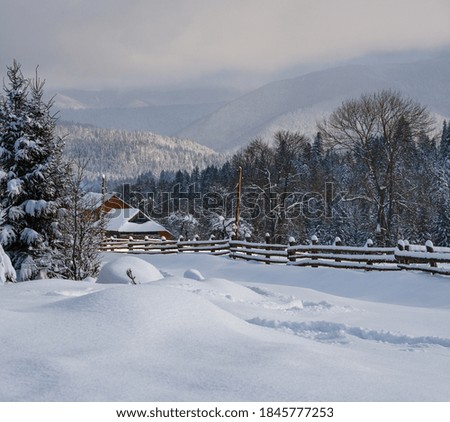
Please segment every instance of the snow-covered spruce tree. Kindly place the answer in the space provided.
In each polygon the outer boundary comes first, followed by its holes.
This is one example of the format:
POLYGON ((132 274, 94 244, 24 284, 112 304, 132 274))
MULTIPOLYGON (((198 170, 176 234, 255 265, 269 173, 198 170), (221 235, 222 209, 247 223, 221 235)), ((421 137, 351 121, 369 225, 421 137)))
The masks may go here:
POLYGON ((450 160, 450 120, 448 124, 445 120, 444 120, 442 133, 440 145, 440 155, 443 161, 444 160, 450 160))
POLYGON ((434 161, 435 166, 433 171, 434 179, 434 183, 432 189, 432 197, 433 205, 435 210, 433 224, 433 240, 437 245, 450 246, 450 158, 450 124, 444 123, 443 131, 440 146, 439 159, 434 161))
POLYGON ((56 117, 50 113, 52 102, 43 102, 43 82, 37 77, 33 80, 24 79, 20 64, 15 61, 7 71, 9 85, 4 86, 5 95, 0 106, 0 200, 3 217, 0 229, 0 242, 10 257, 16 271, 18 280, 26 280, 35 278, 40 275, 57 273, 52 257, 56 230, 57 212, 64 189, 66 174, 61 158, 63 143, 62 139, 54 136, 56 117))

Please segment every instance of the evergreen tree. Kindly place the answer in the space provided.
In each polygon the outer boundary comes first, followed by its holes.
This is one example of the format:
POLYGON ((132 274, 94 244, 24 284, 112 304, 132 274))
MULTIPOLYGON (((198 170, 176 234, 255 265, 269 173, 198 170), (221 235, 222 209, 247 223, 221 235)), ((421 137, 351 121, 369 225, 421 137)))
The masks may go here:
POLYGON ((10 257, 20 280, 31 279, 48 271, 52 272, 52 255, 55 245, 57 213, 64 187, 65 172, 61 159, 63 140, 54 136, 56 118, 49 113, 53 102, 44 103, 42 99, 44 83, 37 78, 31 81, 24 78, 20 65, 15 61, 8 71, 9 86, 4 87, 5 95, 0 108, 0 183, 2 217, 0 233, 0 242, 10 257))
POLYGON ((450 158, 450 125, 444 121, 444 123, 440 146, 439 159, 434 161, 435 166, 433 171, 434 183, 432 188, 433 200, 431 204, 434 210, 433 219, 433 240, 437 245, 450 246, 450 158))
POLYGON ((450 123, 448 123, 444 120, 442 133, 440 145, 440 153, 442 160, 450 160, 450 123))

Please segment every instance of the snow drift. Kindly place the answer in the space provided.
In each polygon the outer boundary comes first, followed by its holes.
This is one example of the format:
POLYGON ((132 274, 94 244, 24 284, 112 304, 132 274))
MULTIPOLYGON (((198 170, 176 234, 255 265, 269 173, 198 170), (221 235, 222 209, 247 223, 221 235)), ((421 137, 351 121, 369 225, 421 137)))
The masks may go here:
POLYGON ((101 269, 97 279, 97 283, 104 284, 133 284, 132 277, 134 277, 134 282, 135 284, 155 281, 163 278, 163 275, 151 264, 141 259, 131 256, 122 256, 105 264, 101 269), (126 274, 128 270, 131 270, 130 276, 126 274))
POLYGON ((109 253, 104 255, 103 277, 117 282, 108 284, 62 280, 40 280, 0 286, 0 334, 3 352, 0 356, 0 400, 9 401, 352 401, 447 401, 450 384, 446 368, 450 357, 450 283, 448 277, 410 272, 383 273, 317 268, 299 268, 284 266, 252 264, 201 254, 119 256, 109 253), (118 277, 125 277, 127 267, 133 268, 138 278, 155 270, 152 283, 134 285, 117 284, 118 277), (194 274, 202 274, 203 280, 183 277, 194 274))

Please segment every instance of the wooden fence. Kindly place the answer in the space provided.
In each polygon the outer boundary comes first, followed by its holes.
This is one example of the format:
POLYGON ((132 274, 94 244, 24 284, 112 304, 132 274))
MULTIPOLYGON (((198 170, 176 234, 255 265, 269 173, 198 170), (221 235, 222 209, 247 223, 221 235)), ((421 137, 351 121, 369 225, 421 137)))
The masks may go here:
POLYGON ((404 241, 399 241, 398 247, 395 251, 395 256, 399 269, 414 269, 439 274, 450 275, 450 248, 444 247, 436 247, 429 241, 426 242, 425 246, 417 245, 410 245, 404 241), (442 265, 446 265, 446 267, 442 267, 442 265))
POLYGON ((278 264, 287 264, 287 246, 279 244, 253 243, 246 241, 239 241, 229 240, 230 250, 229 257, 236 259, 243 259, 249 261, 257 261, 269 264, 275 263, 278 264))
POLYGON ((395 258, 395 248, 377 248, 365 246, 363 247, 356 247, 329 245, 308 245, 306 246, 301 245, 297 246, 292 246, 287 249, 289 264, 297 266, 348 268, 355 268, 367 270, 399 270, 395 258))
POLYGON ((110 238, 105 240, 101 243, 100 250, 105 252, 109 251, 113 252, 132 253, 159 254, 165 254, 189 252, 209 252, 210 254, 217 255, 229 254, 229 240, 220 240, 210 239, 205 241, 195 240, 183 241, 185 240, 173 241, 151 239, 135 240, 131 237, 127 239, 110 238))
POLYGON ((208 240, 199 240, 197 236, 192 240, 180 239, 176 241, 149 239, 140 240, 111 238, 102 242, 100 250, 105 251, 140 254, 207 253, 214 255, 228 255, 230 258, 261 262, 267 264, 280 264, 303 267, 325 267, 384 271, 417 270, 450 276, 450 247, 435 247, 429 240, 424 246, 418 245, 411 245, 406 241, 399 241, 397 247, 373 247, 370 239, 364 247, 343 246, 338 238, 334 245, 319 245, 317 239, 313 238, 309 245, 297 245, 294 240, 290 239, 289 245, 265 243, 253 243, 248 241, 232 240, 217 240, 212 237, 208 240))

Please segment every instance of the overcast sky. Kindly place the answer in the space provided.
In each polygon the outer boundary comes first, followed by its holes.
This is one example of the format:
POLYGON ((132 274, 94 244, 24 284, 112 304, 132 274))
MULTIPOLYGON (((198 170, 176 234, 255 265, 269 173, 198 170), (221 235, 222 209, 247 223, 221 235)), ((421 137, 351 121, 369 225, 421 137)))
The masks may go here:
POLYGON ((0 74, 5 75, 7 66, 15 58, 21 62, 26 73, 31 72, 38 63, 42 75, 50 86, 98 87, 125 86, 173 86, 191 82, 252 78, 256 80, 271 80, 293 68, 337 62, 373 52, 393 52, 412 49, 427 50, 450 46, 450 0, 0 0, 0 74))

